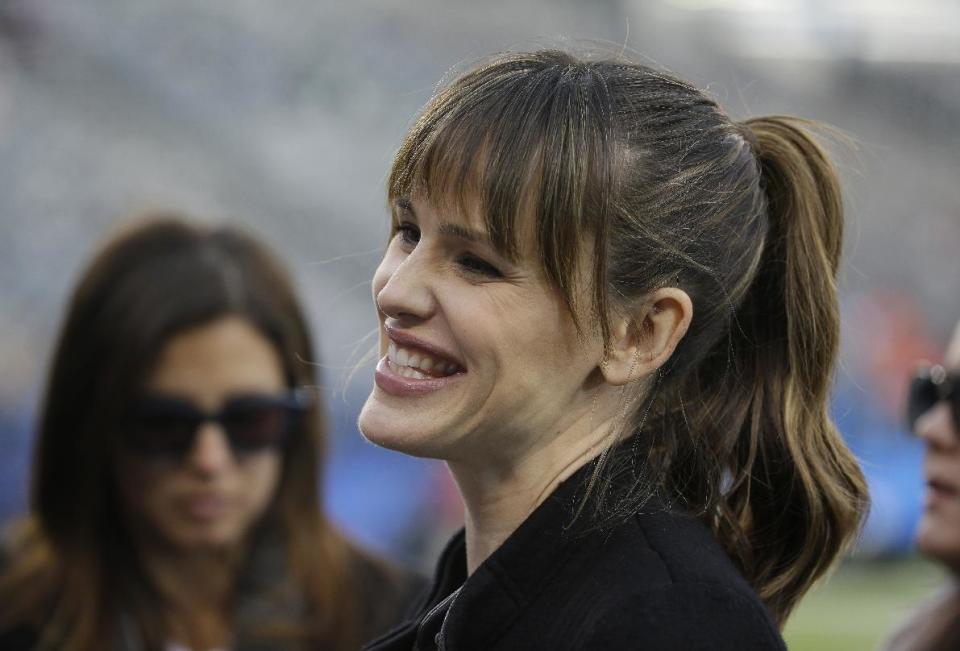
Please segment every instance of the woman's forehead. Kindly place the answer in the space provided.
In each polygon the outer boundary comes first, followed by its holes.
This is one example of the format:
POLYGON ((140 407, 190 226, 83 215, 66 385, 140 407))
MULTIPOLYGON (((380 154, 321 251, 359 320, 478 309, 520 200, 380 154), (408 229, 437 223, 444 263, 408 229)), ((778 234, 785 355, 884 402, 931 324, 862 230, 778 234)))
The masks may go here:
POLYGON ((421 192, 414 192, 409 195, 405 195, 395 198, 394 203, 395 209, 399 214, 417 218, 428 218, 458 228, 475 233, 488 234, 487 220, 483 216, 482 202, 474 194, 457 197, 449 194, 441 195, 431 195, 421 192))

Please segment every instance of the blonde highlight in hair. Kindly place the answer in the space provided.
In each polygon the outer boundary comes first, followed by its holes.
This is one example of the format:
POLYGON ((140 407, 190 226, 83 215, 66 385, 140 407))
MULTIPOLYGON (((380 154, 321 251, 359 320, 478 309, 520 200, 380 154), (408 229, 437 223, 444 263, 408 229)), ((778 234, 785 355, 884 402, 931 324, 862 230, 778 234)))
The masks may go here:
POLYGON ((659 287, 681 287, 693 299, 694 315, 689 330, 646 393, 630 396, 620 435, 632 443, 609 450, 592 482, 598 526, 635 514, 655 494, 705 521, 781 624, 804 592, 822 575, 858 530, 868 499, 861 471, 828 417, 827 405, 839 334, 836 279, 842 240, 842 202, 836 172, 801 120, 780 116, 733 122, 709 96, 671 75, 622 59, 592 60, 553 50, 501 55, 456 79, 434 97, 407 136, 394 161, 387 190, 391 201, 415 194, 466 214, 478 210, 495 246, 508 255, 518 256, 520 236, 531 224, 541 267, 576 316, 587 314, 609 342, 609 314, 627 310, 659 287), (574 289, 579 277, 591 279, 591 305, 577 305, 574 289))

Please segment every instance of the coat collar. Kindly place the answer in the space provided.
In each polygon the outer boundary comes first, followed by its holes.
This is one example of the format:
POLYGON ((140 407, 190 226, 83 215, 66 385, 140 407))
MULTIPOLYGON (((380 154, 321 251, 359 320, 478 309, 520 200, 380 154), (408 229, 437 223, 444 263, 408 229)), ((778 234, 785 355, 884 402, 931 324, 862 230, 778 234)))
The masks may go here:
POLYGON ((468 579, 466 575, 466 549, 464 531, 458 532, 447 545, 438 562, 433 589, 417 623, 417 648, 487 649, 491 647, 538 596, 549 582, 551 575, 560 570, 582 539, 586 514, 575 520, 575 514, 594 464, 588 463, 560 485, 477 569, 468 579), (431 616, 427 615, 463 585, 456 598, 431 616), (436 638, 445 616, 447 623, 443 627, 443 645, 437 645, 436 638))

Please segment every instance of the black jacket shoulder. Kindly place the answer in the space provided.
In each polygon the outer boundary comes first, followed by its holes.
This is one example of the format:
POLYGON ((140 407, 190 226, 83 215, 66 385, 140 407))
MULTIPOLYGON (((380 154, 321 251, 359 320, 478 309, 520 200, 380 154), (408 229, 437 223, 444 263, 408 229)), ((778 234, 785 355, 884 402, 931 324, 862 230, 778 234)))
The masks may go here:
MULTIPOLYGON (((558 649, 643 649, 647 651, 700 651, 785 650, 785 646, 770 613, 703 524, 686 516, 659 509, 637 515, 612 532, 595 532, 580 541, 575 551, 547 584, 530 612, 554 610, 560 621, 554 643, 558 649)), ((539 625, 547 627, 546 616, 539 625)))
POLYGON ((601 574, 593 579, 598 588, 590 597, 596 604, 587 617, 590 623, 583 633, 582 649, 594 649, 705 650, 786 649, 782 638, 766 607, 702 524, 686 516, 662 512, 637 516, 616 536, 607 542, 607 551, 593 569, 601 574), (614 562, 623 554, 631 554, 632 562, 614 562))
POLYGON ((722 549, 707 527, 697 520, 656 504, 611 527, 579 530, 570 523, 579 495, 576 474, 534 511, 506 541, 467 578, 464 532, 453 537, 440 559, 428 598, 413 617, 366 647, 369 651, 515 651, 573 651, 599 649, 606 651, 785 651, 786 647, 768 610, 722 549))

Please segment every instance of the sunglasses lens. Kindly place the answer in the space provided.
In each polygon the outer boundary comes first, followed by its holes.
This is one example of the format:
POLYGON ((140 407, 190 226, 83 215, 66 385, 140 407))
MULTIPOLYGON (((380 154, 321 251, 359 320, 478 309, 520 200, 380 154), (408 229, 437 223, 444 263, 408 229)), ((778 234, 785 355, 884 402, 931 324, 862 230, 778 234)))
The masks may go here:
POLYGON ((134 414, 132 427, 128 437, 128 442, 132 449, 143 454, 162 456, 166 455, 173 456, 180 455, 191 446, 199 418, 187 406, 170 401, 154 400, 143 402, 134 414))
POLYGON ((291 424, 291 415, 285 406, 261 401, 238 401, 228 405, 222 414, 221 421, 235 450, 249 452, 271 447, 281 447, 285 440, 291 424))
POLYGON ((190 402, 181 399, 156 396, 144 398, 132 413, 131 426, 127 441, 131 450, 149 456, 181 457, 192 448, 199 426, 206 421, 216 421, 222 426, 234 452, 245 453, 283 446, 292 427, 306 407, 296 397, 258 395, 236 398, 228 402, 218 414, 205 414, 190 402))
POLYGON ((913 378, 909 389, 907 414, 908 426, 912 431, 918 419, 938 402, 938 395, 937 388, 933 381, 927 376, 921 376, 913 378))

